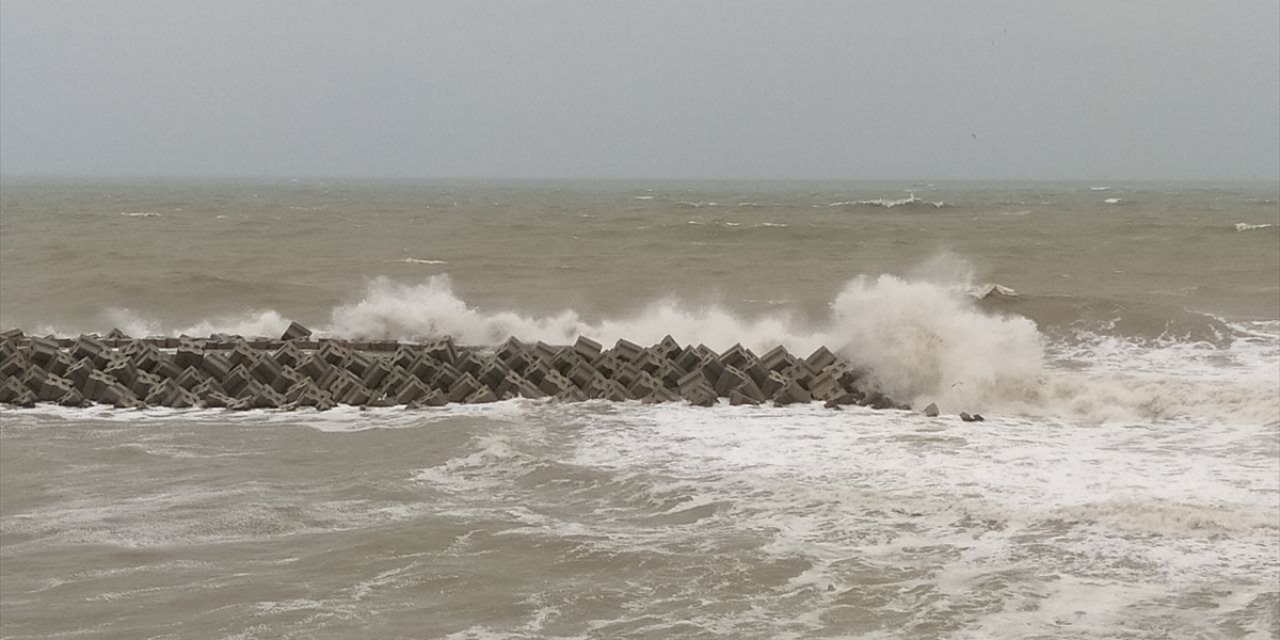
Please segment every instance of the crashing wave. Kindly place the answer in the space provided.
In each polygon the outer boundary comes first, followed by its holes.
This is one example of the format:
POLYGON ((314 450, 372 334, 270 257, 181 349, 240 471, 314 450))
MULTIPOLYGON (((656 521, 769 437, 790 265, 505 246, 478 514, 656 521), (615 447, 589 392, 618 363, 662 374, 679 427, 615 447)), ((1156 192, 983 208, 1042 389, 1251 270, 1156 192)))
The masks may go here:
POLYGON ((1235 230, 1239 232, 1245 231, 1256 230, 1274 227, 1275 225, 1270 223, 1254 224, 1241 222, 1234 225, 1235 230))
MULTIPOLYGON (((825 345, 865 372, 865 381, 891 397, 909 399, 918 407, 935 401, 948 412, 973 411, 1105 421, 1142 419, 1165 420, 1195 415, 1203 419, 1267 424, 1280 421, 1280 397, 1275 394, 1274 360, 1280 352, 1280 337, 1241 337, 1227 349, 1202 344, 1189 351, 1177 343, 1161 346, 1134 343, 1128 352, 1110 342, 1092 344, 1077 364, 1066 366, 1049 352, 1056 348, 1027 317, 983 310, 976 295, 1006 297, 1017 293, 996 283, 979 286, 933 274, 906 278, 894 275, 860 276, 849 281, 831 303, 829 315, 816 325, 784 308, 748 316, 719 306, 690 306, 676 299, 655 300, 633 315, 593 320, 570 308, 547 316, 476 307, 456 296, 448 275, 437 275, 412 285, 381 278, 371 281, 361 299, 335 307, 315 335, 334 338, 419 341, 448 335, 467 345, 495 345, 512 336, 525 340, 567 345, 582 336, 608 343, 621 339, 653 345, 668 334, 685 345, 701 343, 720 351, 738 342, 759 354, 779 344, 800 355, 825 345), (1167 357, 1179 366, 1147 366, 1167 357), (1215 361, 1230 358, 1229 372, 1215 361)), ((130 335, 208 335, 216 333, 261 336, 280 335, 290 322, 274 309, 216 318, 174 331, 125 310, 115 310, 107 320, 130 335)))
POLYGON ((139 211, 135 212, 120 212, 120 215, 130 217, 160 217, 163 215, 161 213, 152 211, 139 211))

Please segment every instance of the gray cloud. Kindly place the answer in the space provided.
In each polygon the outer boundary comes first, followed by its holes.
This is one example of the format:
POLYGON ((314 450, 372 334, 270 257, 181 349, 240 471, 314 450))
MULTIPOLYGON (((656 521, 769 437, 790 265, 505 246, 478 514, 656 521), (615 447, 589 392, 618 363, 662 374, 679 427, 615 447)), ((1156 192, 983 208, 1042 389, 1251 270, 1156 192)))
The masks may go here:
POLYGON ((16 0, 0 4, 0 170, 7 174, 317 176, 956 179, 1277 179, 1280 175, 1280 2, 780 2, 776 3, 598 2, 43 2, 16 0))

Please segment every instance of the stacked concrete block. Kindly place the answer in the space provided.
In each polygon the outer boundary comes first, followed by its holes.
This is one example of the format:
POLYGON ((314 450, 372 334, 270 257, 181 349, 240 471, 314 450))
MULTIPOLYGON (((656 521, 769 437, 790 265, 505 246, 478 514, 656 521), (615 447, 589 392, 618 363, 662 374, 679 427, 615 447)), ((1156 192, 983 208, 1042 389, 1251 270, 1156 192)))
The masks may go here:
POLYGON ((791 404, 821 401, 832 407, 853 403, 880 408, 902 407, 883 395, 862 388, 860 376, 825 346, 802 359, 779 346, 759 356, 740 344, 719 353, 703 345, 682 346, 669 335, 650 347, 619 339, 610 349, 584 336, 568 346, 523 342, 513 337, 491 349, 461 347, 448 338, 420 344, 312 339, 310 331, 294 323, 280 339, 229 336, 132 339, 120 333, 106 337, 83 335, 73 338, 36 338, 14 331, 0 333, 0 402, 25 406, 38 402, 54 402, 69 406, 97 403, 123 407, 213 407, 239 410, 312 407, 322 410, 339 405, 429 407, 452 403, 484 403, 515 398, 551 398, 570 403, 592 399, 654 403, 678 401, 708 407, 727 399, 731 405, 791 404))
POLYGON ((292 322, 281 337, 281 340, 287 341, 300 340, 304 340, 310 337, 312 332, 296 322, 292 322))

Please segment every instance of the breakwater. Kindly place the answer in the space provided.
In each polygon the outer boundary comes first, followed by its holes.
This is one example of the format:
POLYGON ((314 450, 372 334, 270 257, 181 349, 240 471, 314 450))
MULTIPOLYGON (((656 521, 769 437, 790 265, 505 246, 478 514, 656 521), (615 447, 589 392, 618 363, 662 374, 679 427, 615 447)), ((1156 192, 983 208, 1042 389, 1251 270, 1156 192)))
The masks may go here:
POLYGON ((528 344, 513 338, 496 347, 459 346, 450 337, 423 343, 316 339, 302 326, 293 322, 279 340, 236 336, 130 338, 121 332, 65 338, 25 336, 19 329, 0 333, 0 403, 28 407, 42 401, 72 407, 102 404, 124 409, 148 407, 254 409, 328 409, 339 405, 422 408, 455 403, 484 403, 515 398, 552 398, 569 402, 599 399, 615 401, 682 402, 709 407, 725 398, 733 405, 786 404, 821 401, 827 406, 858 405, 881 409, 906 407, 864 386, 859 372, 824 346, 802 358, 779 346, 759 356, 738 344, 720 353, 702 345, 681 345, 669 336, 647 348, 622 339, 609 349, 583 336, 571 345, 528 344))

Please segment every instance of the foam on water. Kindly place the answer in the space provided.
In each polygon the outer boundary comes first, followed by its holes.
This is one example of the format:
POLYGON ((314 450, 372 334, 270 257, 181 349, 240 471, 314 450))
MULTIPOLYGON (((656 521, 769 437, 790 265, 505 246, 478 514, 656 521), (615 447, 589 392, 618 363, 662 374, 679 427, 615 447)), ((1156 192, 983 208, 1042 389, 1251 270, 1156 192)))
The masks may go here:
POLYGON ((892 199, 880 198, 863 200, 834 202, 827 206, 832 207, 867 206, 889 209, 900 207, 918 207, 939 209, 953 205, 945 201, 929 201, 912 194, 906 198, 892 199))
POLYGON ((1255 224, 1240 222, 1234 225, 1235 231, 1247 231, 1264 229, 1273 227, 1277 225, 1268 223, 1260 224, 1255 224))
MULTIPOLYGON (((1180 632, 1210 633, 1237 618, 1262 633, 1276 625, 1263 608, 1280 573, 1276 558, 1280 521, 1274 428, 1183 423, 1164 427, 1092 427, 1074 423, 1003 420, 974 424, 932 420, 908 413, 729 407, 705 410, 676 406, 635 406, 616 413, 579 405, 542 417, 573 431, 573 468, 607 471, 611 490, 633 497, 623 505, 607 498, 562 512, 518 487, 530 471, 545 464, 524 443, 526 429, 476 438, 469 453, 418 472, 416 481, 448 492, 467 516, 482 515, 471 496, 488 496, 521 507, 500 512, 523 523, 503 535, 576 541, 606 553, 670 554, 696 545, 709 565, 689 567, 694 576, 713 569, 721 538, 748 532, 764 538, 753 545, 740 540, 735 557, 800 567, 781 585, 762 594, 753 609, 780 622, 786 602, 808 603, 789 626, 772 628, 774 638, 828 632, 841 611, 859 611, 864 620, 895 619, 902 626, 960 621, 966 637, 1016 638, 1059 629, 1081 637, 1107 637, 1120 627, 1134 629, 1138 637, 1156 637, 1172 615, 1180 632), (1207 614, 1181 615, 1178 600, 1203 591, 1217 595, 1207 614)), ((753 623, 707 611, 666 618, 660 602, 648 602, 644 613, 656 629, 686 621, 730 637, 753 623)), ((584 496, 605 495, 598 486, 584 496)))
MULTIPOLYGON (((440 459, 394 470, 403 476, 393 499, 355 500, 281 493, 249 483, 215 494, 194 486, 163 487, 105 507, 96 498, 75 496, 5 522, 6 531, 52 541, 146 549, 217 543, 267 543, 285 536, 320 537, 355 528, 363 539, 396 531, 425 517, 468 524, 446 549, 374 566, 332 589, 262 599, 265 612, 332 609, 356 615, 383 590, 408 599, 434 572, 493 561, 500 549, 563 550, 536 585, 548 585, 519 618, 476 625, 455 637, 560 637, 579 596, 556 581, 594 566, 611 568, 590 578, 592 591, 624 595, 628 605, 591 619, 590 636, 699 633, 711 637, 808 637, 881 630, 885 637, 908 637, 942 625, 947 637, 1017 638, 1061 632, 1077 637, 1108 638, 1122 628, 1141 638, 1162 637, 1162 625, 1177 624, 1175 636, 1213 636, 1235 623, 1265 636, 1275 625, 1265 616, 1280 573, 1280 515, 1276 428, 1180 420, 1159 425, 1098 426, 1076 421, 995 417, 984 424, 854 408, 833 412, 817 404, 774 408, 511 401, 422 411, 257 412, 191 411, 102 412, 92 432, 154 447, 149 437, 205 420, 224 434, 236 421, 281 423, 326 430, 343 423, 437 433, 448 421, 466 421, 474 433, 440 459), (213 517, 197 509, 212 502, 240 504, 213 517), (674 565, 687 580, 672 580, 663 567, 674 565)), ((334 434, 352 448, 383 440, 378 434, 334 434)), ((5 410, 6 421, 27 412, 5 410)))
POLYGON ((434 259, 404 258, 397 261, 397 262, 409 264, 434 265, 442 265, 447 264, 447 261, 434 259))

